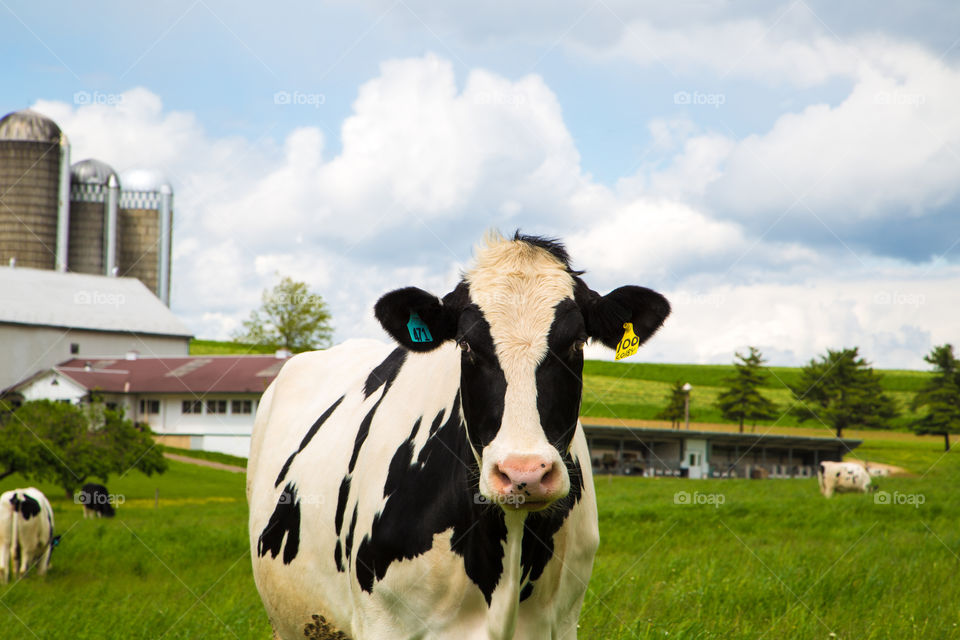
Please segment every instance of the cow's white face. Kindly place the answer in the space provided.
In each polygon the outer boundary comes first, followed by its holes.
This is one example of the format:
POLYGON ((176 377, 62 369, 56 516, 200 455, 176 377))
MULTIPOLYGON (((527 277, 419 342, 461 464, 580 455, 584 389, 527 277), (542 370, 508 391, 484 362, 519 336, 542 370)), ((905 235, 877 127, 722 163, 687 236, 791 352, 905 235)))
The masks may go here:
POLYGON ((449 339, 461 348, 460 400, 467 435, 479 467, 478 492, 507 510, 535 511, 544 509, 570 492, 572 470, 578 469, 568 455, 576 429, 582 391, 583 347, 589 337, 613 348, 624 334, 624 323, 632 322, 634 332, 643 343, 660 326, 669 313, 669 303, 657 293, 640 287, 622 287, 603 297, 590 290, 569 266, 565 250, 556 242, 521 236, 508 240, 496 234, 478 251, 474 268, 468 271, 459 286, 441 301, 423 290, 408 288, 391 292, 378 301, 375 312, 382 325, 399 343, 413 351, 430 351, 449 339))
POLYGON ((461 311, 456 339, 461 349, 461 403, 469 438, 480 468, 478 487, 483 496, 507 509, 538 510, 567 495, 571 482, 564 460, 576 428, 582 388, 583 347, 587 338, 583 317, 574 301, 574 279, 566 264, 547 251, 532 244, 503 242, 491 245, 479 254, 477 264, 464 278, 469 288, 469 304, 461 311))

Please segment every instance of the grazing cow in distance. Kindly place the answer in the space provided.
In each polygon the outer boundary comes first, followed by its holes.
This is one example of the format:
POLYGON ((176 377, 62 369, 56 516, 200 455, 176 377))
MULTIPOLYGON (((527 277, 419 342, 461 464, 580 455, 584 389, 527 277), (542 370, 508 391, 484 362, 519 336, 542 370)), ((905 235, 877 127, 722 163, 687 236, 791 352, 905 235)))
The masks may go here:
POLYGON ((39 561, 38 572, 44 576, 48 569, 53 548, 58 544, 60 536, 53 536, 54 526, 53 511, 46 497, 37 488, 30 488, 7 491, 0 496, 0 573, 5 584, 8 580, 8 571, 12 571, 14 578, 24 575, 35 561, 39 561))
POLYGON ((583 347, 589 338, 614 349, 623 342, 639 346, 660 327, 671 309, 660 293, 629 285, 602 296, 587 287, 559 242, 516 234, 512 240, 491 232, 457 287, 441 299, 414 286, 386 293, 375 305, 375 316, 397 344, 391 347, 372 341, 351 341, 325 351, 301 354, 288 361, 261 399, 253 431, 247 478, 251 553, 256 584, 278 638, 293 639, 318 631, 363 640, 390 638, 471 639, 576 638, 578 619, 599 539, 596 504, 587 442, 578 419, 582 389, 583 347))
POLYGON ((818 482, 821 493, 828 499, 835 493, 843 493, 854 492, 865 493, 873 490, 877 487, 872 485, 870 475, 864 467, 854 462, 820 462, 818 474, 818 482))
POLYGON ((95 483, 85 483, 78 494, 77 499, 83 507, 84 518, 114 517, 115 511, 111 501, 111 497, 106 487, 103 485, 95 483))

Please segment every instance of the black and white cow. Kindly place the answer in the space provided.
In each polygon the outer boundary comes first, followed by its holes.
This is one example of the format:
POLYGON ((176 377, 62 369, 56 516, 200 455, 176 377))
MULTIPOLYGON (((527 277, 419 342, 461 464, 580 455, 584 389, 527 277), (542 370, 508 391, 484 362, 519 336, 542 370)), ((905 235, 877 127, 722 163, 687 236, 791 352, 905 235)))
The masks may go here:
POLYGON ((53 548, 59 540, 59 536, 54 536, 54 516, 49 502, 42 492, 34 487, 6 491, 0 497, 0 574, 4 583, 8 581, 10 572, 16 578, 25 574, 30 566, 37 562, 39 575, 45 575, 48 569, 53 548))
POLYGON ((107 517, 114 517, 115 513, 110 494, 105 486, 97 483, 85 483, 77 496, 77 500, 83 507, 84 519, 90 518, 107 517))
POLYGON ((660 293, 630 285, 600 297, 571 269, 563 246, 537 237, 489 235, 459 285, 441 300, 413 286, 388 293, 377 302, 374 314, 400 347, 394 349, 372 341, 351 341, 325 351, 301 354, 289 361, 263 396, 257 413, 248 467, 249 530, 255 581, 278 637, 293 639, 330 624, 355 640, 391 638, 573 638, 599 538, 590 457, 578 418, 582 390, 583 346, 589 338, 615 348, 630 322, 640 343, 659 329, 671 309, 660 293))

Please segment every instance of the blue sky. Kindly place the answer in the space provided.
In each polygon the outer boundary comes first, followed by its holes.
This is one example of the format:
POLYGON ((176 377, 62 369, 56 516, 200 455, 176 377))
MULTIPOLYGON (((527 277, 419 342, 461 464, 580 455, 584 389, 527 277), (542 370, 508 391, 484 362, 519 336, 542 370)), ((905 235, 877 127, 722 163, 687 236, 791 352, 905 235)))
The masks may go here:
POLYGON ((203 337, 226 337, 280 273, 308 280, 333 306, 338 339, 381 336, 369 312, 374 300, 389 288, 413 284, 445 293, 487 226, 560 235, 598 290, 632 282, 658 288, 674 300, 675 315, 640 357, 663 361, 728 362, 735 350, 756 343, 778 364, 797 364, 830 347, 855 345, 880 366, 923 367, 922 356, 933 344, 958 340, 960 226, 956 176, 960 174, 960 7, 952 3, 703 3, 675 4, 631 2, 433 4, 416 0, 285 4, 281 7, 200 0, 137 6, 123 3, 63 4, 0 1, 1 113, 31 106, 57 119, 72 141, 75 161, 94 155, 123 171, 145 166, 164 172, 176 190, 173 310, 203 337), (627 247, 609 247, 626 229, 627 247))

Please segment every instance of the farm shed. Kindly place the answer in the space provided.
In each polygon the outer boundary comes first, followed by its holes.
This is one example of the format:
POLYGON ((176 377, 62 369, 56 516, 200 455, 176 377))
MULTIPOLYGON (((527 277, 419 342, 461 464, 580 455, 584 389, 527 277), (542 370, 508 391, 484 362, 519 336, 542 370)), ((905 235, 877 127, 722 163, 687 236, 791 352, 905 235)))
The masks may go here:
POLYGON ((584 428, 590 450, 594 473, 605 474, 638 475, 649 477, 666 476, 698 478, 743 477, 764 478, 814 477, 820 461, 837 461, 861 444, 861 440, 820 437, 679 430, 594 425, 584 422, 584 428))

